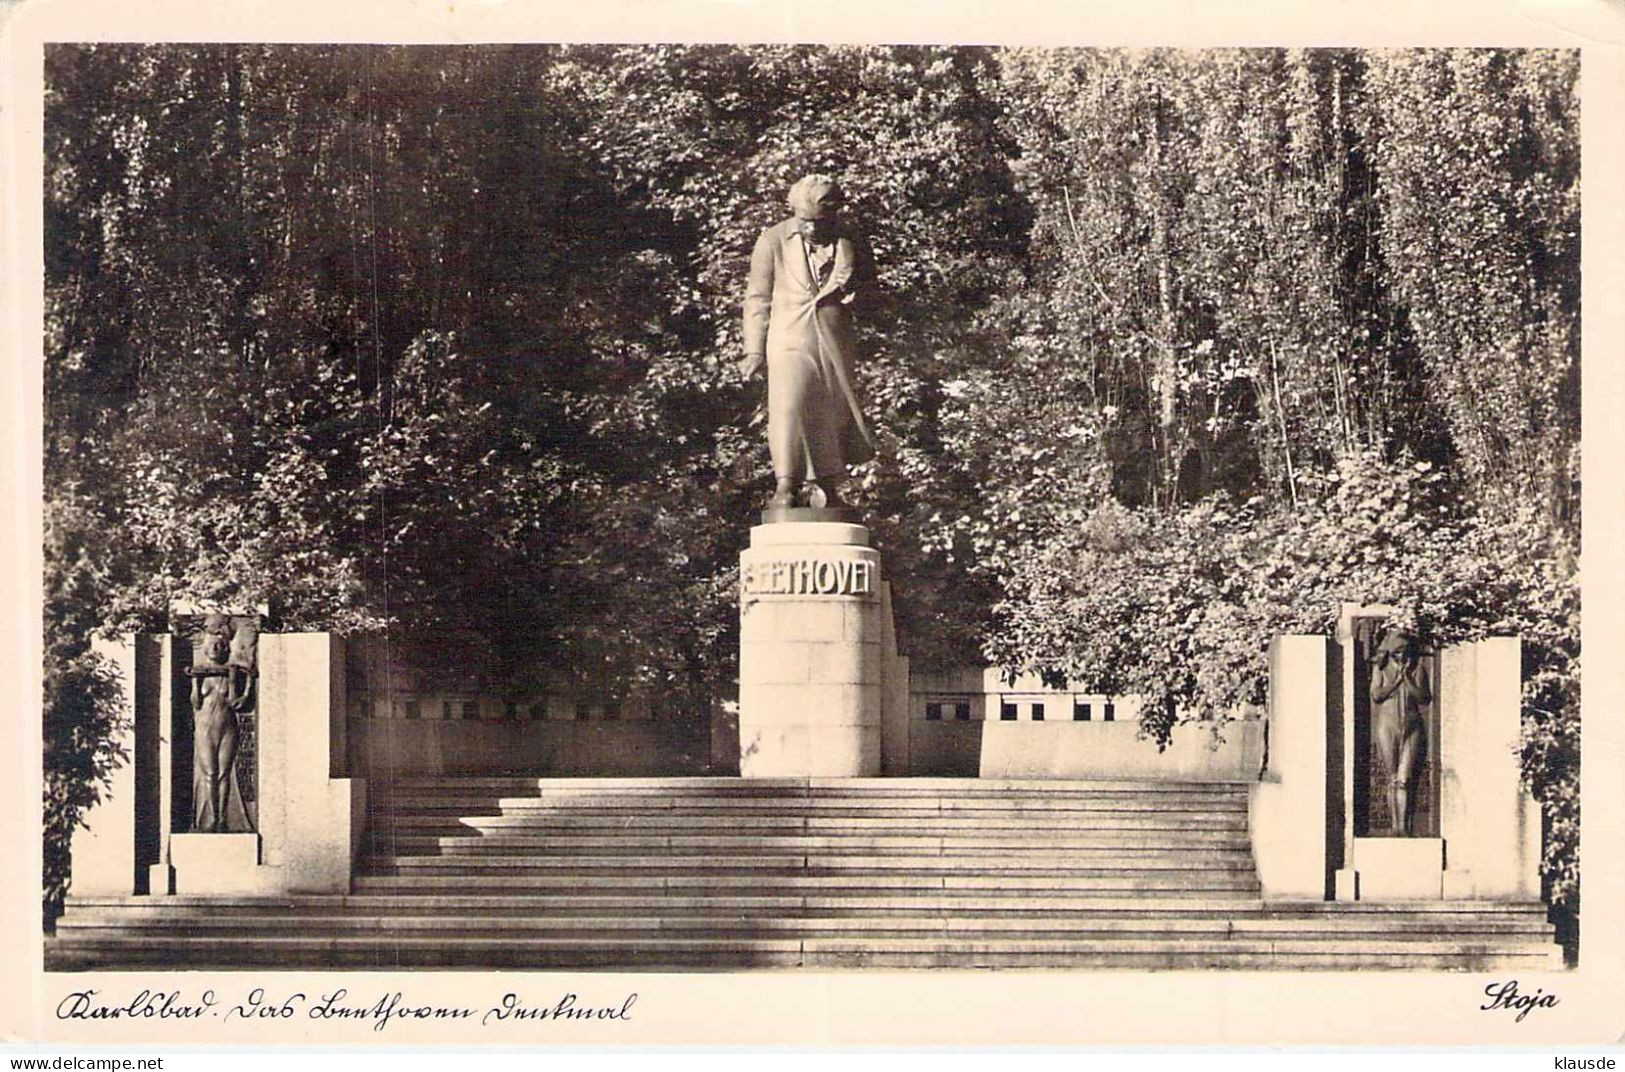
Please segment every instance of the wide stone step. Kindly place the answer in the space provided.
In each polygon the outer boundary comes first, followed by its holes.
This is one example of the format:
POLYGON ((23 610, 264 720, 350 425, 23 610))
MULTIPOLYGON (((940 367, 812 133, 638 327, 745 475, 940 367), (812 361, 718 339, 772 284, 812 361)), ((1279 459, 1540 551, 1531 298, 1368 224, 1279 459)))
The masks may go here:
POLYGON ((922 874, 1049 874, 1058 875, 1132 874, 1143 871, 1166 871, 1204 873, 1252 872, 1251 858, 1244 854, 1228 854, 1215 860, 1153 855, 1118 863, 1116 854, 1060 852, 1019 856, 959 856, 944 852, 928 854, 897 854, 763 851, 756 853, 709 853, 675 850, 653 853, 597 854, 584 852, 441 855, 392 855, 367 859, 369 871, 386 867, 398 871, 417 868, 516 873, 536 870, 673 872, 688 873, 759 870, 916 871, 922 874))
POLYGON ((980 891, 986 893, 1060 891, 1077 896, 1099 893, 1120 895, 1129 891, 1156 891, 1161 896, 1203 896, 1230 892, 1257 895, 1257 879, 1247 874, 1200 874, 1189 877, 1142 873, 1138 877, 1010 875, 1001 873, 924 875, 917 872, 776 873, 767 871, 752 873, 673 874, 485 873, 424 870, 398 875, 363 874, 356 879, 357 890, 375 893, 462 892, 495 893, 517 891, 627 890, 726 891, 771 895, 790 890, 837 890, 867 893, 901 888, 980 891))
MULTIPOLYGON (((810 892, 746 893, 660 886, 640 892, 621 891, 552 893, 446 893, 412 887, 413 892, 399 890, 288 900, 245 897, 71 898, 65 919, 91 914, 115 914, 132 919, 179 914, 252 917, 265 914, 318 918, 347 912, 420 914, 438 912, 475 915, 518 914, 533 916, 572 912, 591 914, 703 914, 728 916, 808 913, 847 914, 855 913, 1044 915, 1049 913, 1112 914, 1136 918, 1213 914, 1248 919, 1264 910, 1261 902, 1229 894, 1213 899, 1176 895, 1081 896, 1065 891, 987 893, 974 890, 948 890, 933 881, 929 887, 904 886, 886 890, 827 888, 810 892)), ((368 883, 396 883, 394 879, 368 879, 368 883)))
MULTIPOLYGON (((376 814, 371 828, 381 831, 440 832, 456 833, 507 826, 518 830, 594 833, 621 831, 669 835, 720 832, 739 834, 874 834, 905 833, 926 836, 1020 837, 1075 833, 1099 836, 1106 833, 1063 817, 1063 821, 1035 824, 1030 815, 1001 818, 933 814, 917 817, 886 815, 798 815, 685 814, 671 812, 602 814, 594 812, 559 811, 518 816, 405 812, 376 814)), ((1165 836, 1205 840, 1239 833, 1233 830, 1192 830, 1172 825, 1165 836)))
POLYGON ((1055 857, 1208 860, 1251 865, 1251 857, 1245 842, 1228 846, 1147 844, 1132 846, 1084 837, 1032 837, 997 839, 890 836, 644 836, 499 835, 480 836, 378 836, 374 841, 392 855, 496 855, 506 858, 545 855, 599 854, 640 855, 655 849, 679 857, 706 850, 721 856, 784 853, 894 854, 920 856, 960 856, 1018 860, 1055 857))
POLYGON ((1550 944, 1511 938, 1492 941, 1424 940, 1394 940, 1361 936, 1320 939, 1301 937, 1267 938, 1248 935, 1225 938, 1177 937, 1162 939, 1133 936, 990 937, 954 934, 942 938, 841 936, 803 939, 803 948, 809 951, 836 952, 996 951, 1001 952, 1037 951, 1052 952, 1071 951, 1261 953, 1323 955, 1331 954, 1394 955, 1441 954, 1459 956, 1494 954, 1545 958, 1551 954, 1550 944))
MULTIPOLYGON (((1246 832, 1247 816, 1244 810, 1229 814, 1204 811, 1183 814, 1163 811, 1060 812, 1034 811, 981 816, 971 812, 883 813, 906 830, 916 822, 942 821, 945 815, 958 826, 1023 827, 1034 833, 1055 830, 1097 831, 1246 832)), ((484 812, 465 810, 397 812, 375 812, 369 820, 369 828, 383 831, 450 822, 477 824, 481 829, 542 827, 557 821, 560 810, 516 806, 484 812)), ((860 814, 847 811, 813 811, 751 811, 742 815, 783 823, 828 818, 861 818, 860 814)), ((614 818, 646 817, 651 813, 635 810, 619 812, 607 811, 598 814, 614 818)), ((724 811, 698 814, 730 815, 724 811)))
POLYGON ((1029 827, 987 828, 975 825, 947 826, 940 824, 868 824, 850 827, 794 821, 749 825, 721 822, 693 825, 636 824, 623 827, 607 823, 575 824, 541 821, 518 824, 473 819, 417 821, 371 830, 367 836, 376 844, 400 844, 409 840, 456 838, 515 844, 533 839, 592 838, 628 843, 633 839, 681 839, 720 838, 739 842, 780 838, 822 838, 833 844, 858 844, 870 839, 914 838, 988 847, 1005 846, 1015 849, 1073 845, 1080 847, 1247 849, 1251 843, 1243 830, 1106 830, 1070 827, 1036 831, 1029 827))
POLYGON ((250 926, 256 933, 345 934, 372 931, 506 935, 510 934, 664 932, 726 936, 779 933, 813 936, 836 933, 884 936, 950 934, 1049 938, 1067 936, 1192 936, 1339 939, 1363 935, 1389 941, 1481 940, 1491 936, 1545 944, 1549 938, 1533 923, 1441 927, 1436 920, 1393 919, 1376 928, 1373 921, 1330 917, 1316 920, 1234 919, 1217 916, 1128 917, 1120 913, 1095 912, 1033 917, 890 914, 779 913, 759 916, 644 912, 608 915, 587 913, 519 914, 470 914, 349 911, 316 916, 294 913, 214 914, 201 910, 139 915, 115 911, 81 912, 62 917, 57 934, 76 941, 121 934, 237 935, 250 926))
POLYGON ((525 794, 457 795, 379 795, 370 802, 374 812, 431 811, 488 811, 494 808, 544 808, 563 811, 628 810, 642 812, 675 811, 700 813, 724 811, 792 814, 825 811, 848 811, 858 814, 922 813, 971 811, 980 814, 1044 811, 1079 812, 1127 811, 1138 812, 1246 812, 1246 797, 1203 797, 1136 794, 1042 798, 1031 796, 990 797, 860 796, 773 797, 745 795, 694 796, 658 796, 600 795, 540 796, 525 794))
POLYGON ((1126 794, 1116 796, 1035 797, 1031 796, 940 798, 917 796, 831 796, 778 798, 750 795, 690 796, 573 795, 565 796, 497 795, 488 796, 395 794, 377 797, 372 803, 372 814, 464 812, 474 814, 514 811, 606 811, 645 814, 667 811, 695 814, 738 813, 772 815, 823 814, 928 816, 936 814, 967 814, 987 817, 1009 814, 1055 813, 1246 814, 1246 797, 1197 797, 1126 794))
POLYGON ((310 919, 342 913, 385 914, 459 913, 544 915, 557 912, 669 914, 682 911, 717 914, 872 911, 911 914, 956 914, 991 912, 1000 915, 1064 913, 1080 917, 1119 916, 1130 918, 1213 915, 1239 921, 1269 920, 1376 928, 1409 921, 1432 928, 1548 927, 1543 904, 1446 901, 1408 902, 1268 902, 1236 898, 1074 897, 1064 893, 992 896, 936 889, 898 889, 882 895, 863 891, 747 896, 655 891, 644 894, 432 894, 406 898, 392 894, 303 895, 271 898, 252 896, 69 896, 65 920, 93 914, 137 919, 152 916, 302 916, 310 919))
POLYGON ((598 795, 606 793, 728 795, 917 795, 954 797, 1028 795, 1064 795, 1097 793, 1182 794, 1233 794, 1245 797, 1251 788, 1248 782, 1187 782, 1121 779, 1020 779, 932 777, 888 778, 739 778, 730 776, 651 778, 559 778, 515 775, 444 775, 436 776, 399 776, 378 780, 375 784, 386 790, 423 790, 439 792, 493 791, 532 791, 565 795, 575 793, 598 795))
POLYGON ((388 937, 271 935, 229 936, 110 937, 79 943, 57 937, 46 952, 53 969, 94 966, 99 959, 153 967, 223 967, 297 963, 313 967, 400 966, 490 967, 494 966, 642 968, 701 966, 878 966, 1097 967, 1452 968, 1470 970, 1553 967, 1551 948, 1529 944, 1408 941, 1307 941, 1294 939, 1081 937, 1044 938, 888 937, 683 937, 655 934, 548 937, 395 934, 388 937))

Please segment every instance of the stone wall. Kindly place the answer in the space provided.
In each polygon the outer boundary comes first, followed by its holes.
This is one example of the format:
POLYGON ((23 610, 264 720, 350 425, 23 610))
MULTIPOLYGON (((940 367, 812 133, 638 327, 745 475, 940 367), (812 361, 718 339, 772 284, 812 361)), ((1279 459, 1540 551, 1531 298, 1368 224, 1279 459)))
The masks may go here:
POLYGON ((351 765, 372 777, 516 772, 552 776, 669 776, 729 773, 714 765, 711 726, 709 719, 678 721, 486 721, 440 720, 424 721, 351 719, 349 732, 351 765))
POLYGON ((1140 697, 1050 687, 1034 674, 1008 679, 997 668, 965 667, 910 676, 907 773, 914 776, 937 776, 1176 781, 1250 781, 1257 778, 1262 762, 1265 723, 1253 711, 1227 723, 1189 723, 1178 726, 1167 749, 1140 735, 1140 697))
POLYGON ((1248 782, 1257 779, 1262 758, 1263 721, 1240 720, 1221 724, 1186 723, 1176 726, 1167 748, 1159 749, 1156 743, 1140 736, 1138 722, 1070 722, 994 721, 983 724, 979 775, 990 778, 1062 778, 1197 782, 1248 782))
POLYGON ((349 665, 348 754, 352 767, 373 777, 514 772, 547 776, 673 776, 737 773, 737 744, 730 760, 726 740, 712 742, 718 713, 682 710, 648 689, 613 677, 591 683, 538 668, 522 679, 504 680, 492 673, 489 655, 471 642, 368 637, 350 641, 353 657, 349 665))

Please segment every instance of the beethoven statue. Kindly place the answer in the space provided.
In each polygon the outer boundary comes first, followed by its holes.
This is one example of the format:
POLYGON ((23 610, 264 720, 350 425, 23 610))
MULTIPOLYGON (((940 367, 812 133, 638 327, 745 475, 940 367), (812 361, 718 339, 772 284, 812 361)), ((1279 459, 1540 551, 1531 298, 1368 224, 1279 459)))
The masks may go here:
POLYGON ((852 306, 873 278, 864 241, 839 218, 843 195, 832 178, 814 174, 799 180, 788 193, 793 216, 763 231, 754 247, 744 305, 744 358, 739 368, 748 377, 766 369, 769 446, 777 484, 768 507, 840 507, 839 487, 848 466, 873 456, 873 443, 859 407, 854 385, 855 335, 852 306))

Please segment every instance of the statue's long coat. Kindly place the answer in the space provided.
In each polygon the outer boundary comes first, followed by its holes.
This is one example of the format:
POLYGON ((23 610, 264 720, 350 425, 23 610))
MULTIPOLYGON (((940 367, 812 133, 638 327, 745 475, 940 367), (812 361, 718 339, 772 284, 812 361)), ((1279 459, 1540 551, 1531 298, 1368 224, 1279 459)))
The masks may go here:
POLYGON ((854 271, 842 286, 820 286, 808 261, 807 248, 795 218, 764 230, 754 246, 744 308, 744 335, 746 355, 765 355, 768 378, 769 442, 777 477, 814 480, 839 479, 847 466, 873 455, 873 446, 854 388, 855 335, 851 306, 859 291, 873 279, 867 252, 859 238, 842 227, 836 237, 855 258, 854 271))

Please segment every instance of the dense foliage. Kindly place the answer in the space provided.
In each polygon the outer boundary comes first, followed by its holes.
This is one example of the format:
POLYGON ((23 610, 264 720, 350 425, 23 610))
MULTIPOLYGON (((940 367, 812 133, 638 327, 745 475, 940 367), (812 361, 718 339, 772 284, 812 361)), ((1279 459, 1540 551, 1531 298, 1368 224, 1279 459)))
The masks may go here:
POLYGON ((1548 818, 1546 873, 1557 901, 1575 896, 1578 826, 1579 194, 1575 55, 1476 51, 1114 53, 1041 51, 1010 56, 1003 67, 1007 122, 1019 146, 1020 187, 1036 208, 1029 266, 1037 285, 1010 300, 1008 365, 972 382, 957 427, 983 437, 988 409, 1009 408, 1032 416, 998 441, 1005 457, 985 509, 959 516, 1002 594, 988 649, 1000 663, 1147 695, 1150 734, 1164 739, 1176 718, 1222 718, 1263 698, 1267 638, 1285 632, 1329 633, 1343 602, 1392 604, 1432 643, 1512 633, 1525 638, 1525 773, 1548 818))
POLYGON ((61 842, 108 766, 107 674, 87 652, 94 632, 158 627, 173 597, 267 601, 285 628, 451 630, 482 639, 508 681, 542 669, 598 681, 636 676, 698 710, 729 694, 735 674, 734 570, 747 519, 768 490, 760 387, 738 382, 740 290, 752 238, 783 215, 783 191, 807 170, 835 171, 875 251, 882 289, 866 318, 864 385, 881 447, 851 490, 885 550, 910 654, 927 667, 981 658, 1150 698, 1154 738, 1176 718, 1220 717, 1262 698, 1265 647, 1274 633, 1327 630, 1342 601, 1387 601, 1440 642, 1513 631, 1526 638, 1526 772, 1546 811, 1552 896, 1573 898, 1578 836, 1578 58, 1558 52, 1175 52, 700 46, 459 48, 101 46, 52 48, 47 57, 47 897, 61 894, 61 842))

